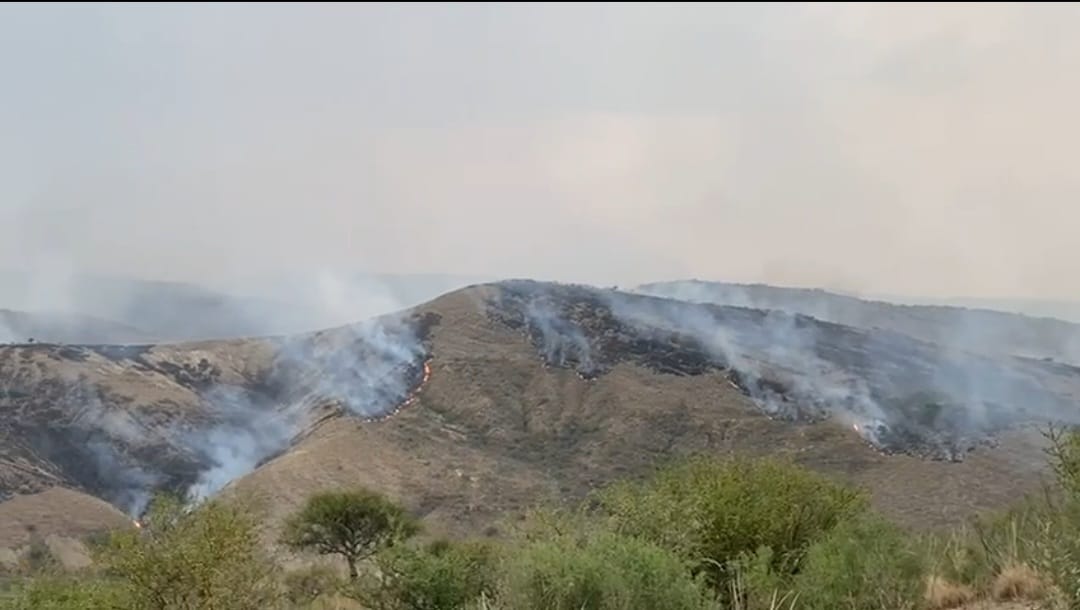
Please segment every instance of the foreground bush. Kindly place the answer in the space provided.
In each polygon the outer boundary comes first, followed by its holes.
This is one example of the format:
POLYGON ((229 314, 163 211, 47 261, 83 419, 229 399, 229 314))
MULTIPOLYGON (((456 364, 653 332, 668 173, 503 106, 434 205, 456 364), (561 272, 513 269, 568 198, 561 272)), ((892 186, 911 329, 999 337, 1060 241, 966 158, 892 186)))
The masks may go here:
POLYGON ((669 610, 698 610, 714 607, 706 587, 692 576, 685 562, 675 554, 652 543, 610 532, 598 532, 586 536, 564 535, 545 540, 528 541, 510 551, 502 569, 496 595, 498 608, 528 610, 650 610, 661 608, 669 610))
POLYGON ((283 580, 284 597, 289 606, 298 608, 311 606, 316 600, 337 594, 342 590, 345 584, 336 571, 326 566, 314 566, 288 572, 284 575, 283 580))
POLYGON ((400 546, 384 550, 375 559, 377 574, 361 585, 359 598, 371 607, 386 610, 454 610, 476 602, 482 594, 491 592, 497 567, 493 549, 488 545, 468 542, 458 543, 439 541, 420 548, 400 546))
POLYGON ((1055 475, 1055 482, 1041 492, 1026 498, 1008 510, 977 519, 968 527, 953 533, 929 552, 934 573, 982 592, 987 596, 1006 600, 1015 598, 1041 602, 1047 608, 1080 608, 1080 434, 1076 431, 1052 430, 1048 433, 1050 465, 1055 475))
POLYGON ((917 607, 926 586, 926 563, 921 551, 906 532, 880 518, 870 516, 840 524, 819 541, 810 546, 793 581, 793 588, 799 595, 799 607, 809 610, 902 610, 917 607))
POLYGON ((156 500, 143 530, 115 532, 96 547, 98 573, 73 576, 57 574, 38 548, 28 553, 35 573, 0 587, 0 609, 85 610, 103 608, 142 610, 352 609, 381 610, 646 610, 938 610, 991 599, 1035 604, 1048 609, 1080 608, 1080 435, 1057 437, 1050 454, 1061 484, 1003 514, 946 535, 915 537, 871 514, 863 494, 785 462, 696 459, 663 469, 650 481, 614 485, 581 512, 534 511, 510 538, 497 543, 441 542, 421 546, 405 541, 417 528, 400 507, 373 492, 319 494, 289 521, 285 538, 299 548, 352 553, 355 578, 347 581, 328 569, 310 569, 281 576, 264 554, 256 530, 256 514, 240 505, 214 501, 189 511, 173 500, 156 500))
POLYGON ((0 609, 7 610, 100 610, 114 608, 130 608, 123 588, 114 582, 97 578, 77 578, 57 576, 39 576, 25 579, 9 592, 0 592, 0 609))
POLYGON ((154 502, 142 530, 114 532, 99 559, 106 573, 119 582, 124 593, 124 608, 134 610, 262 610, 277 606, 278 590, 273 567, 264 554, 257 533, 257 523, 253 513, 238 505, 212 500, 193 510, 187 510, 176 499, 160 498, 154 502))
POLYGON ((789 463, 773 460, 721 460, 698 458, 663 469, 652 479, 643 483, 618 484, 600 494, 598 500, 599 508, 610 517, 617 531, 653 542, 697 564, 721 590, 726 588, 726 566, 742 556, 768 547, 774 571, 793 573, 807 548, 839 524, 866 512, 867 500, 860 491, 833 482, 822 476, 789 463))

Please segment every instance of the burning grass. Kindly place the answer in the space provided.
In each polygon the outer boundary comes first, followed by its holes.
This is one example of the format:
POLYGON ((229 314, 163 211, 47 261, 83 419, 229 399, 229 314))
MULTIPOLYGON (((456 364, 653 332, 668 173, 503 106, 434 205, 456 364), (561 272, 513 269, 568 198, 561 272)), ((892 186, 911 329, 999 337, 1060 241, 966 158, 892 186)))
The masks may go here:
POLYGON ((907 454, 935 460, 962 461, 973 449, 994 444, 994 435, 1022 423, 1037 411, 1058 415, 1074 413, 1071 399, 1049 388, 1064 384, 1080 385, 1076 372, 1021 359, 1004 361, 963 353, 897 333, 856 329, 807 317, 740 308, 694 304, 582 287, 520 281, 499 283, 497 292, 485 303, 488 319, 522 334, 548 366, 574 369, 586 381, 607 374, 615 364, 629 362, 664 375, 690 376, 720 373, 772 418, 801 422, 817 421, 832 417, 857 424, 856 433, 885 454, 907 454), (1023 396, 1024 408, 1010 404, 1023 396))

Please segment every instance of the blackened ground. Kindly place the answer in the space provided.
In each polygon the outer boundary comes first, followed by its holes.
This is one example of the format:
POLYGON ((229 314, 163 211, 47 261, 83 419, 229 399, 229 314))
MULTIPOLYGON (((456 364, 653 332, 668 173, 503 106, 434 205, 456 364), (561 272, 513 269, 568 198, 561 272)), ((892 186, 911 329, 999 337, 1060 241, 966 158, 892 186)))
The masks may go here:
POLYGON ((815 420, 839 414, 861 425, 865 438, 884 452, 910 454, 933 459, 958 460, 977 446, 993 442, 993 435, 1020 424, 1049 422, 1080 423, 1080 371, 1051 362, 1007 357, 989 357, 946 348, 896 332, 857 329, 800 315, 723 306, 695 304, 584 287, 524 281, 499 282, 497 295, 487 301, 488 318, 525 334, 548 365, 575 368, 585 379, 603 375, 618 363, 631 362, 662 374, 695 375, 726 370, 729 380, 773 417, 794 420, 815 420), (720 330, 725 343, 709 343, 712 329, 720 330))
POLYGON ((549 290, 550 285, 524 281, 502 282, 499 296, 488 302, 487 313, 489 318, 525 334, 546 359, 549 365, 575 368, 583 377, 590 378, 603 374, 619 363, 631 362, 663 374, 680 375, 697 375, 723 369, 724 365, 709 353, 695 337, 662 329, 647 329, 635 328, 616 317, 598 291, 589 288, 573 286, 560 286, 558 291, 549 290), (529 310, 538 303, 554 314, 552 320, 536 320, 529 310), (578 344, 571 335, 580 336, 587 341, 583 344, 578 344), (555 330, 560 336, 552 337, 548 329, 555 330), (544 349, 554 344, 556 349, 544 349))
MULTIPOLYGON (((293 337, 198 345, 199 357, 191 357, 183 346, 93 346, 38 344, 0 347, 0 438, 18 439, 0 448, 0 465, 35 464, 27 476, 11 465, 11 476, 0 471, 0 496, 38 491, 55 483, 87 492, 128 510, 133 497, 152 488, 183 492, 216 463, 213 453, 197 440, 211 428, 248 429, 254 419, 285 420, 297 436, 314 421, 336 414, 375 417, 394 412, 424 380, 424 361, 429 357, 428 336, 440 319, 435 313, 389 321, 375 333, 348 328, 293 337), (270 356, 261 367, 237 357, 218 358, 217 354, 250 353, 252 344, 270 356), (102 377, 95 372, 107 368, 114 372, 102 377)), ((288 442, 262 456, 264 461, 289 449, 288 442)))

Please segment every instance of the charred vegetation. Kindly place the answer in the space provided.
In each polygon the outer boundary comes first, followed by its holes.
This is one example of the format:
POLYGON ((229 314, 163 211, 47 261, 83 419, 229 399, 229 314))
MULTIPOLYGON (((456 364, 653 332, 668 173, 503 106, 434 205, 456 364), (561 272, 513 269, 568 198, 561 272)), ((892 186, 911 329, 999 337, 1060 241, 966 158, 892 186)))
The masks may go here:
POLYGON ((804 423, 837 417, 884 454, 904 453, 930 459, 958 461, 979 446, 994 445, 995 435, 1026 422, 1080 421, 1074 397, 1080 393, 1080 373, 1075 367, 1031 359, 986 356, 939 345, 893 331, 856 329, 798 314, 684 302, 577 286, 552 285, 529 281, 499 283, 499 292, 486 303, 489 319, 523 334, 548 366, 575 369, 584 379, 593 379, 626 361, 662 374, 695 375, 723 372, 729 382, 771 417, 804 423))

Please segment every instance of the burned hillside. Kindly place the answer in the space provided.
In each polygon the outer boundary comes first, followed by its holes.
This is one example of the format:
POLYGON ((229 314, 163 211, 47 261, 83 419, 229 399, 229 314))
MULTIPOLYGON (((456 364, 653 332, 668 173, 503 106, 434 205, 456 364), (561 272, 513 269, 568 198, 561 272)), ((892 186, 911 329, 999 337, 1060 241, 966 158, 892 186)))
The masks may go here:
POLYGON ((542 355, 548 365, 574 368, 586 379, 599 376, 618 363, 633 362, 662 374, 698 375, 724 368, 699 340, 690 334, 668 329, 632 326, 615 315, 602 293, 584 287, 550 285, 531 282, 504 282, 499 285, 499 296, 489 302, 487 312, 488 318, 525 334, 542 355))
POLYGON ((573 368, 586 380, 602 375, 619 362, 631 362, 661 374, 692 375, 720 372, 771 416, 791 420, 840 419, 881 451, 960 461, 967 452, 1005 430, 1027 423, 1080 423, 1080 375, 1075 369, 1050 362, 1004 356, 994 357, 972 353, 880 329, 857 329, 797 314, 694 303, 590 288, 525 281, 500 282, 497 295, 487 300, 488 318, 524 334, 549 366, 573 368))
POLYGON ((410 398, 426 377, 426 337, 438 317, 413 316, 399 320, 393 318, 295 337, 161 346, 123 346, 28 344, 0 346, 0 440, 0 497, 37 491, 58 484, 102 497, 124 510, 138 513, 152 489, 166 489, 198 496, 209 494, 283 451, 316 422, 334 414, 371 418, 391 413, 410 398))

